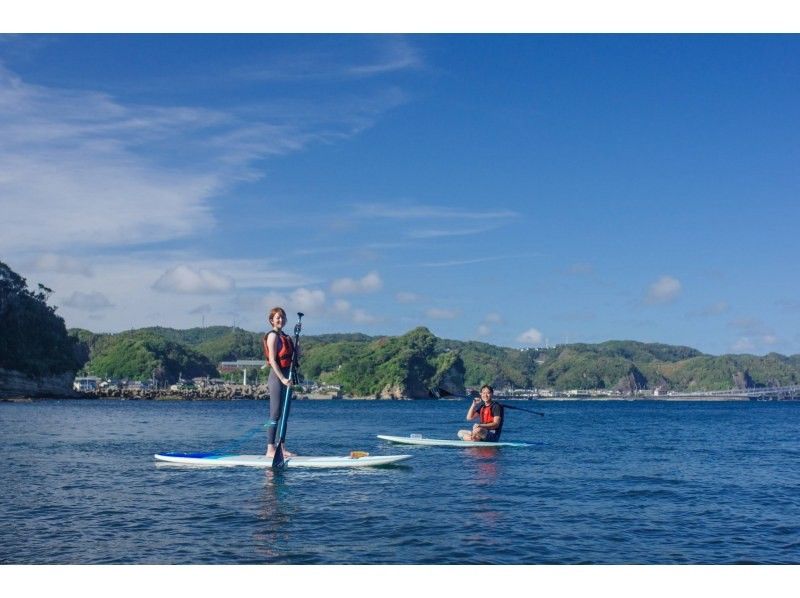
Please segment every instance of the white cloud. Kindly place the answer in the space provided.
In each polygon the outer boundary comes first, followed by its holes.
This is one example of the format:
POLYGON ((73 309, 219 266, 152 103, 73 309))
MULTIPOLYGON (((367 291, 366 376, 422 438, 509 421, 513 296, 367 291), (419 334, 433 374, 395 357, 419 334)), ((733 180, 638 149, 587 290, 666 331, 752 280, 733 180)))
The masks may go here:
POLYGON ((478 327, 476 333, 477 337, 485 337, 490 335, 492 331, 492 327, 489 325, 501 324, 503 320, 499 313, 493 312, 489 312, 484 318, 482 322, 478 327))
POLYGON ((93 312, 111 308, 113 305, 103 293, 97 292, 85 293, 76 291, 62 301, 62 305, 82 311, 93 312))
POLYGON ((539 345, 542 343, 543 337, 542 333, 537 329, 535 328, 531 328, 520 334, 517 338, 517 342, 524 344, 533 345, 539 345))
POLYGON ((772 333, 752 336, 741 336, 731 347, 731 351, 735 353, 753 353, 761 349, 769 349, 781 343, 781 339, 772 333))
POLYGON ((751 338, 747 337, 740 337, 731 347, 732 352, 738 353, 751 352, 755 350, 755 344, 751 338))
POLYGON ((365 36, 355 41, 365 45, 361 53, 369 57, 368 61, 345 54, 346 50, 341 44, 330 43, 320 51, 288 54, 274 53, 261 60, 257 67, 238 68, 234 72, 234 76, 257 81, 331 81, 350 79, 360 79, 378 76, 388 73, 421 68, 424 64, 422 57, 417 49, 402 37, 384 36, 373 37, 365 36))
POLYGON ((430 318, 437 319, 454 319, 458 316, 459 312, 457 310, 437 308, 430 308, 425 311, 425 315, 430 318))
POLYGON ((352 318, 353 322, 360 324, 373 324, 382 320, 376 316, 370 314, 362 309, 355 309, 352 314, 352 318))
POLYGON ((87 277, 92 277, 94 273, 92 267, 88 264, 80 260, 62 254, 46 253, 40 255, 31 261, 28 265, 33 271, 42 272, 53 272, 69 274, 78 274, 87 277))
POLYGON ((493 312, 488 314, 487 315, 484 319, 484 322, 488 323, 497 324, 502 322, 502 318, 499 313, 493 312))
POLYGON ((180 237, 210 225, 211 219, 205 201, 220 188, 220 177, 201 171, 180 170, 149 162, 138 150, 148 144, 174 142, 182 131, 218 121, 219 117, 202 110, 127 107, 100 93, 54 89, 28 84, 0 65, 0 180, 0 210, 3 214, 0 251, 13 251, 81 245, 115 245, 180 237))
POLYGON ((444 206, 426 205, 414 203, 392 202, 391 204, 373 203, 364 203, 353 205, 353 216, 366 219, 382 218, 386 219, 407 220, 421 219, 428 220, 479 220, 508 219, 516 217, 519 213, 509 210, 481 211, 471 211, 444 206))
POLYGON ((381 279, 378 273, 373 271, 369 273, 362 278, 357 280, 350 278, 341 278, 333 281, 331 285, 331 291, 335 294, 353 294, 370 293, 375 292, 381 289, 383 284, 381 279))
MULTIPOLYGON (((23 267, 14 269, 32 282, 39 282, 54 290, 50 303, 59 307, 59 314, 65 318, 68 327, 80 327, 109 332, 145 326, 160 325, 175 327, 192 327, 201 324, 198 315, 205 312, 207 325, 230 325, 234 321, 254 329, 263 326, 265 314, 264 296, 268 288, 280 289, 312 288, 316 281, 296 272, 287 272, 273 268, 269 261, 252 259, 230 260, 196 260, 186 252, 157 252, 150 251, 131 254, 100 255, 93 257, 92 265, 97 275, 91 279, 64 272, 33 273, 23 267), (236 283, 230 291, 200 295, 171 295, 153 289, 152 283, 174 268, 188 265, 195 271, 206 270, 227 276, 236 283), (97 323, 86 312, 66 304, 74 292, 86 293, 101 291, 115 307, 111 310, 104 310, 103 330, 96 329, 97 323)), ((287 311, 291 314, 291 306, 286 301, 287 311)))
POLYGON ((321 315, 325 313, 326 296, 323 290, 316 289, 299 288, 287 294, 272 292, 266 295, 262 303, 267 310, 277 306, 283 307, 287 315, 297 311, 312 315, 321 315))
POLYGON ((783 299, 775 302, 782 310, 789 312, 800 312, 800 301, 795 299, 783 299))
POLYGON ((423 60, 418 50, 402 37, 388 37, 380 39, 386 42, 378 48, 379 51, 371 63, 351 66, 345 71, 354 77, 360 77, 381 75, 390 72, 420 68, 424 65, 423 60))
POLYGON ((324 307, 326 295, 322 290, 316 290, 301 288, 294 291, 291 295, 291 303, 294 309, 302 312, 317 313, 324 307))
POLYGON ((505 258, 501 256, 495 257, 486 257, 470 259, 454 260, 439 262, 424 262, 415 265, 417 266, 428 267, 432 267, 436 268, 441 267, 446 267, 466 265, 500 260, 505 258))
POLYGON ((704 316, 714 316, 723 314, 729 310, 729 306, 727 302, 723 301, 718 301, 703 308, 699 311, 699 315, 704 316))
POLYGON ((327 315, 331 315, 339 319, 346 319, 357 324, 362 324, 371 325, 383 321, 380 317, 373 315, 361 308, 354 308, 350 302, 342 299, 338 299, 333 302, 331 307, 324 311, 327 315))
POLYGON ((420 300, 420 296, 418 294, 411 292, 399 292, 395 294, 395 298, 398 303, 407 304, 416 302, 420 300))
POLYGON ((574 263, 569 266, 566 271, 569 274, 575 276, 586 276, 594 274, 594 269, 592 265, 588 263, 578 262, 580 263, 574 263))
POLYGON ((159 291, 186 294, 204 294, 223 293, 231 291, 235 285, 233 279, 226 275, 204 268, 196 269, 186 265, 180 265, 166 271, 154 284, 152 288, 159 291))
POLYGON ((349 314, 351 307, 350 302, 341 299, 337 299, 334 303, 331 311, 336 314, 349 314))
POLYGON ((664 304, 669 303, 674 301, 680 293, 682 288, 681 282, 677 279, 670 276, 663 275, 648 287, 645 303, 649 305, 664 304))
POLYGON ((72 90, 31 84, 0 65, 0 214, 0 253, 7 255, 29 251, 57 251, 66 247, 123 246, 184 238, 214 229, 212 203, 234 185, 263 176, 255 161, 301 150, 310 145, 348 138, 373 125, 382 114, 407 100, 400 90, 391 89, 348 99, 334 94, 302 101, 275 100, 254 110, 252 106, 233 106, 225 111, 190 107, 129 104, 112 95, 88 90, 72 90))
POLYGON ((478 235, 497 228, 497 225, 493 226, 489 226, 468 228, 457 227, 451 228, 437 228, 416 229, 408 231, 408 237, 416 239, 432 239, 444 237, 478 235))
POLYGON ((739 331, 742 334, 749 337, 770 336, 774 333, 770 328, 759 319, 752 317, 739 317, 728 322, 728 326, 739 331))

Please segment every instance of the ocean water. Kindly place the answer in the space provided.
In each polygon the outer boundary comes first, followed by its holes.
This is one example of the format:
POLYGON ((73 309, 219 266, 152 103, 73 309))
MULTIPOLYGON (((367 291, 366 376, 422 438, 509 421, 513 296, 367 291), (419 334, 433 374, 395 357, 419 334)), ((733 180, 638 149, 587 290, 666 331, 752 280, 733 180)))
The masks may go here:
POLYGON ((293 404, 287 439, 289 449, 303 455, 344 455, 357 448, 374 454, 407 453, 414 457, 399 466, 359 470, 290 470, 283 472, 245 468, 200 469, 156 464, 155 452, 217 450, 237 440, 236 452, 255 453, 264 450, 264 435, 256 428, 266 420, 266 402, 154 402, 99 400, 42 400, 31 403, 0 403, 0 564, 347 564, 361 564, 800 563, 800 402, 641 402, 603 401, 514 402, 509 404, 545 412, 545 418, 507 409, 504 439, 535 442, 530 448, 462 449, 390 445, 376 439, 376 434, 452 437, 463 424, 467 401, 298 401, 293 404))

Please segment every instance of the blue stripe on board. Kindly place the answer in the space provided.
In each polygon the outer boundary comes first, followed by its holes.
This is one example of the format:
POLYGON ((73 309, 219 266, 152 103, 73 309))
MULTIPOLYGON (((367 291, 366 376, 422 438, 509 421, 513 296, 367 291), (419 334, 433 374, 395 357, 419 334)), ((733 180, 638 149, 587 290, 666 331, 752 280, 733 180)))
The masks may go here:
POLYGON ((162 453, 163 456, 174 457, 191 458, 195 458, 216 459, 224 457, 226 455, 215 453, 190 453, 172 452, 170 453, 162 453))

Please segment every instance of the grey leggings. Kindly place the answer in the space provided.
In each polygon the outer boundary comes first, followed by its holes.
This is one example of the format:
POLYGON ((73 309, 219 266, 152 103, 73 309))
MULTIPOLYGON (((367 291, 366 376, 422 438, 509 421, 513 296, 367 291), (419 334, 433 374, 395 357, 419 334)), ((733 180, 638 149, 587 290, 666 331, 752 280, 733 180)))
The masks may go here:
MULTIPOLYGON (((282 401, 286 391, 286 387, 282 384, 272 368, 270 368, 270 372, 268 380, 268 386, 270 398, 270 416, 267 434, 268 444, 274 444, 276 436, 277 424, 281 414, 282 401)), ((288 372, 284 371, 283 374, 287 378, 288 372)))

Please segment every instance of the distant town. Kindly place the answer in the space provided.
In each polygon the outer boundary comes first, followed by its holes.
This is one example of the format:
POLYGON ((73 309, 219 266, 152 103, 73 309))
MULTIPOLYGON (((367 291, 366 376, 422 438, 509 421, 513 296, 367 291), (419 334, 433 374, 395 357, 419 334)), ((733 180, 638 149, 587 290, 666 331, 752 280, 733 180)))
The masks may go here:
MULTIPOLYGON (((185 379, 181 375, 174 384, 159 383, 155 378, 148 380, 104 379, 94 376, 79 376, 74 379, 73 388, 76 392, 99 397, 164 398, 247 398, 256 399, 267 398, 266 375, 257 373, 264 371, 264 360, 221 361, 217 368, 220 373, 229 374, 241 371, 241 380, 205 377, 185 379), (248 372, 255 369, 257 374, 248 380, 248 372)), ((605 399, 629 400, 635 399, 686 400, 800 400, 800 385, 768 388, 735 389, 689 393, 672 391, 666 392, 659 388, 639 390, 628 394, 612 389, 574 389, 557 391, 553 389, 504 387, 496 389, 496 395, 507 400, 550 400, 605 399)), ((297 399, 314 399, 371 398, 375 397, 352 397, 344 395, 340 385, 322 385, 306 380, 301 380, 295 389, 297 399)), ((465 392, 467 396, 479 396, 479 389, 466 387, 465 392)), ((437 398, 432 393, 430 398, 437 398)))

